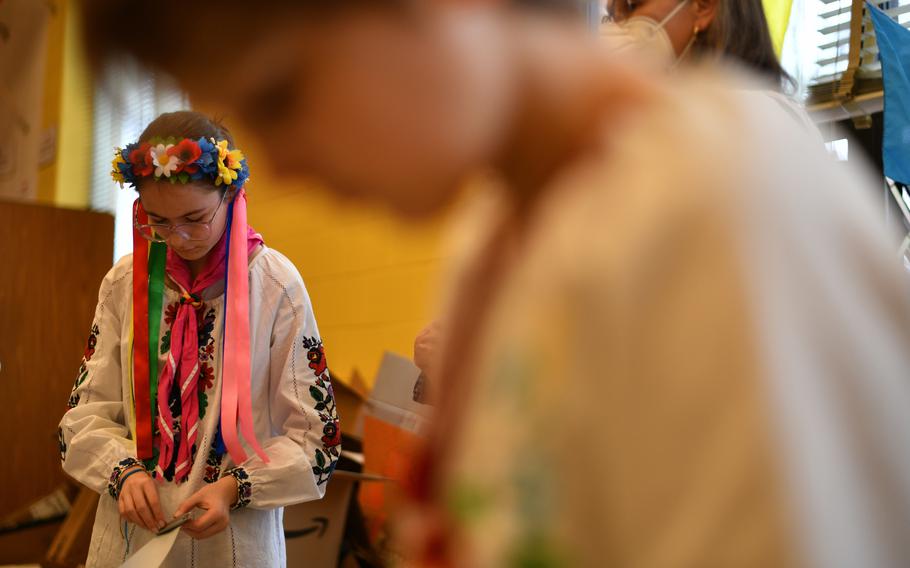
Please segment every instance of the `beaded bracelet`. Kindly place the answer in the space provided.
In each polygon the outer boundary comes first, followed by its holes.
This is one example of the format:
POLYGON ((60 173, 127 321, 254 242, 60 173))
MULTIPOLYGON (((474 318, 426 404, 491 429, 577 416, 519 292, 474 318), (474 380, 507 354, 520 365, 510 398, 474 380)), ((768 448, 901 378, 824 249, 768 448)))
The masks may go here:
POLYGON ((118 485, 118 496, 122 489, 123 485, 126 480, 132 475, 139 472, 145 472, 145 469, 140 466, 135 466, 120 477, 118 485))
POLYGON ((107 489, 111 497, 116 500, 119 498, 119 492, 121 485, 121 475, 130 469, 137 466, 142 467, 142 463, 135 458, 128 457, 123 459, 115 466, 111 472, 107 489))

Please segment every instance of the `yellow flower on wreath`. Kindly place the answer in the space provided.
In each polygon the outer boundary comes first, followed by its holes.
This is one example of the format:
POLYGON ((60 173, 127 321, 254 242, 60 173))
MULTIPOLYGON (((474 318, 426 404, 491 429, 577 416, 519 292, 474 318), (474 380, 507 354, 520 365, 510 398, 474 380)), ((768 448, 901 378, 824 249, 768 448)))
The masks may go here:
POLYGON ((218 176, 215 181, 215 186, 220 186, 221 184, 230 185, 237 179, 238 175, 236 171, 226 167, 219 159, 218 170, 218 176))
POLYGON ((242 167, 241 163, 244 158, 243 154, 239 149, 227 150, 228 140, 223 140, 216 143, 219 154, 217 164, 218 172, 218 176, 215 181, 215 185, 219 186, 223 183, 230 186, 238 177, 238 172, 242 167))
POLYGON ((112 162, 112 172, 111 172, 113 180, 119 184, 121 189, 126 180, 119 167, 120 164, 125 164, 126 162, 124 159, 120 150, 116 150, 114 158, 112 162))

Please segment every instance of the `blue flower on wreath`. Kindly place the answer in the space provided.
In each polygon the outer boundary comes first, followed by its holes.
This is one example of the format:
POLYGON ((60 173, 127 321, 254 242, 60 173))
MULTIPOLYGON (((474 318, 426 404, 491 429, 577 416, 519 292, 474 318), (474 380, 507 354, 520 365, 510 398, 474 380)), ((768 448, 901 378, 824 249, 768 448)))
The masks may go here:
POLYGON ((242 165, 237 178, 233 183, 232 186, 236 188, 242 188, 249 177, 250 171, 245 159, 243 160, 242 165))
POLYGON ((138 148, 139 144, 138 142, 134 143, 128 144, 121 150, 121 155, 123 159, 123 162, 117 165, 118 169, 123 176, 126 182, 135 188, 136 182, 135 175, 133 169, 133 165, 130 160, 130 156, 133 151, 138 148))
POLYGON ((133 168, 131 163, 127 161, 118 163, 117 168, 123 176, 125 180, 131 184, 133 184, 134 175, 133 174, 133 168))
POLYGON ((209 140, 201 137, 197 142, 202 153, 196 163, 199 167, 200 178, 213 176, 217 174, 217 165, 218 151, 215 145, 209 140))

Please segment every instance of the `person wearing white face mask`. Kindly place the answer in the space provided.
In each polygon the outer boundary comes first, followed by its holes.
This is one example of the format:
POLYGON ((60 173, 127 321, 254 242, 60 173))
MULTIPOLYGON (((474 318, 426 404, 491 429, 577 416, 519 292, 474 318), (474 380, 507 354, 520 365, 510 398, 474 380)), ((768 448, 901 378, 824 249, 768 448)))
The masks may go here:
POLYGON ((790 80, 776 57, 762 6, 761 0, 607 0, 607 17, 601 32, 627 47, 636 46, 659 58, 665 66, 672 66, 684 60, 725 59, 773 83, 777 89, 790 80))
POLYGON ((674 70, 684 63, 722 63, 745 71, 757 80, 758 89, 742 90, 743 96, 769 98, 773 100, 778 108, 822 143, 822 137, 803 107, 785 93, 795 85, 792 78, 784 71, 775 54, 761 0, 607 0, 605 20, 600 33, 619 52, 632 53, 644 64, 653 65, 656 71, 674 70))
POLYGON ((690 0, 683 0, 659 21, 650 16, 642 15, 631 15, 627 19, 617 20, 612 7, 616 2, 609 2, 607 20, 601 31, 602 35, 610 39, 617 50, 634 50, 659 67, 674 67, 687 56, 698 35, 699 30, 697 24, 692 28, 689 41, 679 50, 668 32, 667 27, 681 11, 690 4, 690 0))

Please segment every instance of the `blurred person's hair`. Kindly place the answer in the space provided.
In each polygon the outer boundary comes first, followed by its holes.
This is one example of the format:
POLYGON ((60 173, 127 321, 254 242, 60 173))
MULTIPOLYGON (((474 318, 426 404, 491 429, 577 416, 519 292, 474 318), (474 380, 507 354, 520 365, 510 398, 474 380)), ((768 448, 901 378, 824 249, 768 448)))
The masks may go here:
POLYGON ((767 21, 761 0, 717 0, 717 11, 713 22, 700 34, 693 48, 696 54, 708 56, 718 54, 727 58, 780 87, 792 86, 792 80, 782 67, 775 52, 767 21))
MULTIPOLYGON (((133 56, 143 63, 159 69, 169 69, 189 62, 186 53, 176 49, 165 49, 161 47, 175 44, 175 38, 188 37, 205 38, 198 43, 208 48, 207 53, 194 53, 192 58, 198 62, 201 58, 218 55, 230 49, 231 32, 243 30, 251 37, 266 31, 267 27, 282 18, 304 17, 323 18, 343 16, 353 9, 387 10, 404 9, 423 0, 269 0, 267 4, 252 3, 247 0, 221 0, 216 4, 183 0, 80 0, 82 12, 83 32, 90 61, 96 71, 109 56, 122 52, 133 56), (164 19, 163 14, 180 14, 177 18, 164 19)), ((508 4, 517 8, 541 9, 556 14, 581 14, 582 0, 509 0, 508 4)))
POLYGON ((357 7, 371 6, 377 8, 390 7, 406 0, 271 0, 265 5, 253 3, 243 0, 222 0, 216 4, 182 0, 80 0, 82 26, 87 55, 94 69, 98 72, 106 60, 121 53, 134 57, 144 64, 158 69, 171 70, 182 65, 194 65, 230 51, 230 41, 240 38, 239 31, 253 36, 264 33, 273 22, 285 17, 304 16, 333 16, 357 7), (180 49, 181 40, 190 40, 197 51, 190 53, 180 49), (171 14, 178 14, 173 18, 166 16, 171 14))

